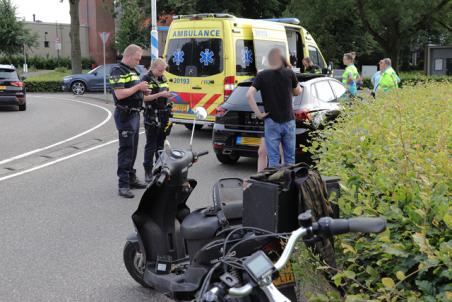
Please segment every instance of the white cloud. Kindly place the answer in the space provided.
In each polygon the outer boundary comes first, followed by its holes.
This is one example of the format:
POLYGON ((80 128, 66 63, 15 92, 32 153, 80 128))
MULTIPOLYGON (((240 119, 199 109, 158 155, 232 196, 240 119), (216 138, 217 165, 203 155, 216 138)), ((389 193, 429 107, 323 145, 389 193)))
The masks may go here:
POLYGON ((25 18, 26 21, 33 21, 33 14, 35 14, 37 20, 47 22, 70 23, 69 6, 69 0, 64 0, 61 4, 59 0, 12 0, 13 5, 15 5, 17 9, 16 11, 19 18, 25 18))

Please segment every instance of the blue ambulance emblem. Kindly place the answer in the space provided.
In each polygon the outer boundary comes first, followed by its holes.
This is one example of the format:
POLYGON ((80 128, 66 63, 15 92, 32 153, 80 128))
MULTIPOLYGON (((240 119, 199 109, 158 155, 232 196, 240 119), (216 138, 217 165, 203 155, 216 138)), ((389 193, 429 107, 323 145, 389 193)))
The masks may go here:
POLYGON ((204 51, 200 53, 200 62, 206 66, 207 66, 214 61, 213 56, 214 58, 214 53, 208 49, 205 49, 204 51))
POLYGON ((176 50, 173 54, 173 62, 178 66, 182 63, 184 62, 184 51, 180 50, 181 49, 176 49, 176 50))
POLYGON ((247 68, 253 61, 253 54, 251 50, 247 47, 245 47, 244 51, 242 53, 242 61, 245 65, 247 68))

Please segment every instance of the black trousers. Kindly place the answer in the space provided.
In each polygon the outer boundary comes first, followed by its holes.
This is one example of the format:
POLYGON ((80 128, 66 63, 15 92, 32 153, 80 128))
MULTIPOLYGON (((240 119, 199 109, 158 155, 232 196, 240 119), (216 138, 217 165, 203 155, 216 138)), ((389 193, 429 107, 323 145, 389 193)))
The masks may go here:
POLYGON ((134 168, 134 164, 136 159, 139 134, 140 116, 139 112, 133 112, 125 116, 121 114, 121 110, 116 108, 114 115, 115 122, 119 137, 118 164, 117 174, 119 179, 118 184, 119 188, 129 188, 129 183, 136 178, 136 171, 134 168))
POLYGON ((154 162, 154 157, 156 161, 158 158, 158 151, 163 150, 166 137, 165 127, 169 120, 169 114, 168 110, 160 110, 156 113, 152 112, 153 113, 145 112, 144 117, 144 121, 146 137, 146 142, 144 150, 144 160, 143 165, 146 171, 152 170, 154 162))

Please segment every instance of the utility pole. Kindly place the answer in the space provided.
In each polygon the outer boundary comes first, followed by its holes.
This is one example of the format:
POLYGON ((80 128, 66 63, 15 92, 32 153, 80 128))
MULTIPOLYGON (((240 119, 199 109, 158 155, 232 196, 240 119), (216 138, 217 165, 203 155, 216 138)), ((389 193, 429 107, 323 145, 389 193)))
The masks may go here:
POLYGON ((151 60, 153 61, 158 58, 158 41, 157 20, 157 15, 156 0, 151 0, 151 51, 151 60))

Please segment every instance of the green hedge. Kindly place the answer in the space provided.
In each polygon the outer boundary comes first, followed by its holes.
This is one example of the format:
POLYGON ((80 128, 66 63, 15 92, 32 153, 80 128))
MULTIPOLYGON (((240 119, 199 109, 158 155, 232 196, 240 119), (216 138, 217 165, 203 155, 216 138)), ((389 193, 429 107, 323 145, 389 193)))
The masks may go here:
POLYGON ((27 93, 28 92, 62 92, 62 81, 25 81, 25 85, 27 93))
MULTIPOLYGON (((445 82, 452 81, 452 77, 450 76, 427 76, 423 74, 410 72, 412 73, 403 73, 403 71, 400 75, 401 83, 400 82, 400 87, 411 85, 424 84, 432 82, 445 82)), ((371 89, 373 88, 373 86, 370 78, 365 78, 363 81, 363 87, 371 89)))
MULTIPOLYGON (((64 67, 71 70, 71 62, 70 58, 60 58, 59 60, 56 58, 48 58, 36 56, 32 56, 27 59, 27 63, 30 68, 43 69, 52 70, 58 67, 64 67)), ((21 68, 24 62, 23 56, 0 56, 0 64, 13 64, 17 68, 21 68)), ((91 64, 95 63, 93 59, 89 58, 82 58, 82 69, 91 69, 91 64)))
POLYGON ((336 175, 340 177, 343 193, 339 201, 342 217, 365 215, 387 217, 388 230, 378 235, 366 235, 356 234, 339 237, 337 246, 341 251, 338 261, 342 267, 333 279, 336 284, 344 286, 348 294, 346 301, 452 301, 452 205, 451 201, 452 167, 451 157, 452 137, 451 119, 452 113, 452 82, 407 87, 393 91, 369 103, 361 103, 345 110, 335 125, 325 129, 313 143, 312 149, 318 152, 317 166, 323 175, 336 175))

